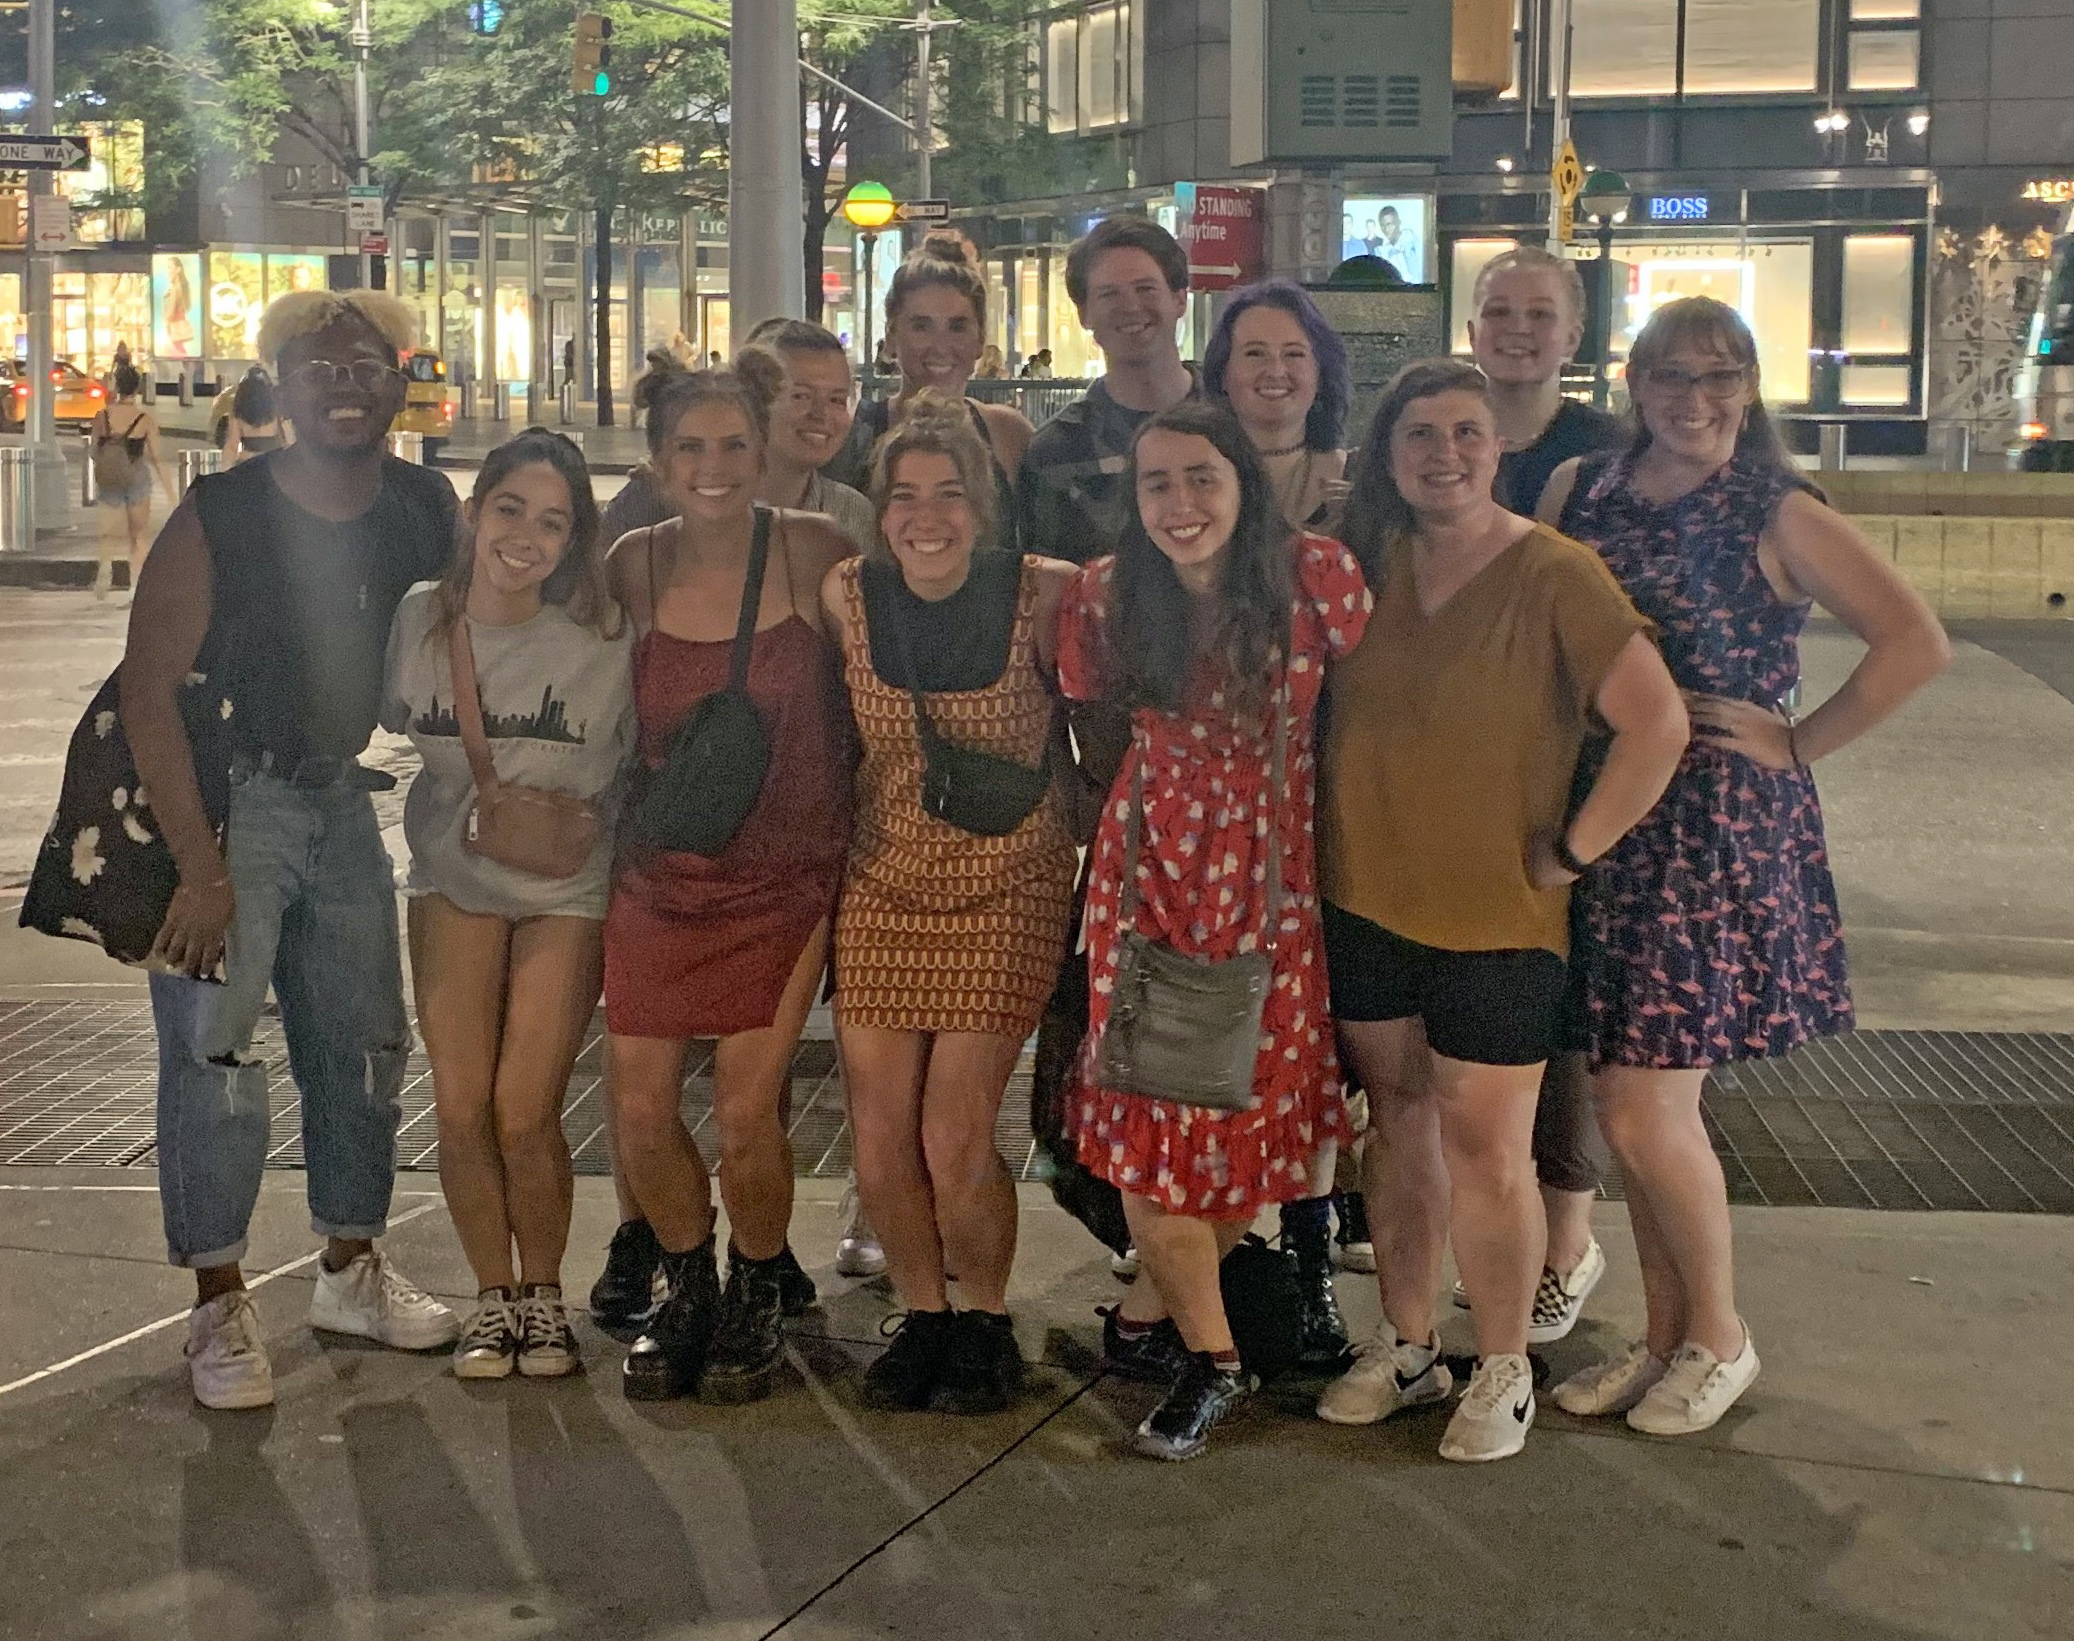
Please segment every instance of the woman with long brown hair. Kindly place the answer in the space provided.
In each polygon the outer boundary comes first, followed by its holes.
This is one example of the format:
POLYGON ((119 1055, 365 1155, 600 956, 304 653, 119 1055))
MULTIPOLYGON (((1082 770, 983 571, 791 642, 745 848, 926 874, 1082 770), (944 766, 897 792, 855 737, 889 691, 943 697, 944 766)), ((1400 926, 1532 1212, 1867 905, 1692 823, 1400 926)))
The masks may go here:
POLYGON ((620 1167, 660 1256, 668 1297, 626 1359, 623 1378, 628 1396, 743 1401, 767 1394, 783 1352, 780 1313, 812 1302, 812 1288, 787 1248, 794 1170, 781 1112, 791 1059, 823 973, 839 877, 850 834, 850 754, 833 649, 821 621, 819 587, 852 546, 827 518, 759 504, 772 407, 785 379, 771 355, 750 349, 736 368, 683 373, 661 382, 648 409, 648 448, 676 516, 621 538, 611 553, 614 587, 634 623, 639 766, 604 938, 608 1058, 620 1167), (709 1171, 679 1112, 686 1059, 693 1038, 714 1038, 714 1110, 731 1238, 725 1294, 719 1288, 709 1171), (656 786, 687 758, 711 772, 716 766, 749 800, 702 852, 679 842, 684 805, 705 800, 697 782, 656 786), (701 737, 693 720, 717 699, 749 703, 760 747, 744 747, 738 711, 718 742, 701 737))
POLYGON ((1009 553, 994 546, 994 495, 986 450, 960 404, 923 393, 874 455, 873 489, 881 540, 866 557, 837 566, 821 593, 827 618, 842 634, 846 679, 864 750, 858 781, 858 817, 837 926, 835 1015, 856 1142, 858 1186, 906 1316, 891 1346, 866 1373, 866 1391, 884 1406, 977 1413, 1004 1409, 1019 1391, 1023 1365, 1007 1314, 1007 1283, 1017 1240, 1015 1184, 995 1145, 994 1126, 1009 1074, 1051 995, 1064 951, 1075 865, 1054 758, 1056 614, 1073 566, 1009 553), (998 761, 1007 792, 998 813, 978 815, 928 799, 948 746, 998 761), (949 1271, 955 1270, 960 1309, 949 1306, 949 1271))
POLYGON ((954 231, 930 233, 895 273, 885 295, 886 341, 902 382, 894 398, 870 401, 859 407, 846 450, 827 468, 830 476, 861 491, 869 486, 873 451, 881 437, 898 425, 917 396, 926 391, 963 406, 975 431, 988 448, 997 494, 995 513, 1001 546, 1016 548, 1014 485, 1035 430, 1026 418, 1012 407, 966 396, 985 346, 988 290, 972 244, 954 231))
POLYGON ((1080 1163, 1118 1188, 1145 1275, 1105 1330, 1107 1354, 1144 1378, 1164 1367, 1168 1393, 1136 1433, 1137 1451, 1167 1461, 1195 1457, 1254 1387, 1237 1351, 1219 1288, 1219 1265, 1265 1205, 1313 1197, 1343 1123, 1343 1094, 1327 1011, 1312 852, 1313 724, 1328 656, 1350 651, 1366 626, 1370 602, 1357 565, 1337 542, 1296 532, 1281 514, 1258 453, 1228 406, 1194 399, 1148 418, 1134 440, 1129 474, 1136 511, 1118 552, 1084 568, 1062 607, 1058 662, 1063 692, 1074 701, 1113 701, 1132 708, 1133 740, 1095 837, 1086 922, 1091 982, 1090 1026, 1066 1101, 1080 1163), (1131 1027, 1113 1008, 1120 974, 1140 941, 1200 963, 1262 966, 1259 1024, 1237 1046, 1237 1083, 1221 1107, 1200 1095, 1212 1068, 1195 1066, 1170 1098, 1139 1091, 1152 1080, 1126 1074, 1110 1037, 1131 1027))
POLYGON ((1648 810, 1669 778, 1687 734, 1686 715, 1643 621, 1591 551, 1501 507, 1491 493, 1501 452, 1486 377, 1471 365, 1435 360, 1404 369, 1378 404, 1346 511, 1345 534, 1377 599, 1365 640, 1334 668, 1319 835, 1332 1001, 1341 1041, 1370 1098, 1364 1162, 1384 1316, 1353 1367, 1323 1393, 1318 1413, 1332 1423, 1368 1424, 1415 1405, 1445 1402, 1452 1385, 1435 1329, 1443 1257, 1450 1243, 1473 1305, 1479 1364, 1438 1451, 1465 1463, 1504 1458, 1522 1448, 1536 1409, 1525 1335, 1545 1250, 1530 1139, 1543 1066, 1554 1049, 1566 984, 1569 884, 1648 810), (1581 745, 1595 719, 1612 731, 1603 771, 1573 813, 1568 802, 1581 745))
POLYGON ((1658 1436, 1692 1433, 1714 1425, 1758 1376, 1758 1354, 1736 1304, 1725 1182, 1701 1117, 1700 1092, 1709 1066, 1774 1056, 1853 1024, 1837 901, 1811 765, 1877 726, 1947 664, 1949 645, 1931 610, 1849 522, 1829 508, 1784 452, 1763 403, 1754 337, 1735 310, 1709 298, 1686 298, 1660 307, 1635 341, 1627 371, 1639 428, 1628 450, 1569 461, 1551 477, 1539 513, 1593 547, 1656 629, 1697 730, 1660 804, 1582 879, 1578 962, 1599 1124, 1621 1166, 1649 1311, 1645 1339, 1556 1387, 1556 1404, 1577 1415, 1626 1415, 1629 1426, 1658 1436), (1799 633, 1816 605, 1836 615, 1868 648, 1843 686, 1803 718, 1790 709, 1800 681, 1799 633))
POLYGON ((606 585, 596 506, 583 456, 566 437, 536 427, 504 443, 486 457, 464 511, 460 545, 444 581, 407 594, 394 617, 386 668, 383 725, 410 737, 424 764, 406 801, 408 928, 418 1018, 433 1072, 442 1189, 479 1289, 477 1307, 454 1351, 460 1377, 561 1376, 578 1365, 559 1277, 573 1202, 572 1160, 560 1123, 561 1100, 599 997, 611 856, 610 804, 632 745, 631 641, 606 585), (602 811, 595 844, 574 873, 550 877, 504 864, 474 848, 480 802, 462 683, 467 683, 496 781, 562 793, 602 811))

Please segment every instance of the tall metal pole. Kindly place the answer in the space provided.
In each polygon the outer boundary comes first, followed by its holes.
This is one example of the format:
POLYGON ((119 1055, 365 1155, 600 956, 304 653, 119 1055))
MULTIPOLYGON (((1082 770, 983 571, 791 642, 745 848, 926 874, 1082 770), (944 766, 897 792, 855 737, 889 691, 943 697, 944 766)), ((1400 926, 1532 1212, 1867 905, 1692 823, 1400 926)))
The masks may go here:
MULTIPOLYGON (((54 420, 53 359, 53 257, 37 249, 32 229, 25 259, 29 395, 24 431, 31 464, 31 495, 37 530, 63 529, 69 521, 69 485, 62 453, 57 443, 54 420)), ((30 135, 51 135, 54 118, 55 0, 31 0, 29 21, 30 135)), ((27 172, 30 220, 33 225, 37 200, 54 194, 54 175, 46 169, 27 172)))
MULTIPOLYGON (((1572 0, 1553 0, 1550 30, 1546 51, 1554 69, 1553 119, 1550 152, 1551 166, 1561 153, 1570 136, 1571 112, 1572 28, 1572 0)), ((1556 254, 1562 254, 1563 246, 1559 228, 1562 202, 1559 194, 1551 188, 1546 249, 1556 254)))
POLYGON ((744 337, 759 321, 773 316, 800 317, 804 314, 804 205, 801 154, 802 131, 797 0, 733 0, 730 50, 732 127, 730 136, 729 255, 730 334, 744 337))
MULTIPOLYGON (((363 186, 370 181, 371 171, 368 161, 371 140, 368 77, 368 64, 372 41, 369 0, 358 0, 358 8, 350 38, 356 54, 355 79, 355 105, 357 165, 356 181, 363 186)), ((363 250, 359 258, 359 282, 362 289, 372 287, 372 257, 363 250)))
POLYGON ((932 0, 916 0, 917 78, 915 137, 917 148, 917 197, 925 199, 933 197, 932 180, 932 107, 933 89, 931 69, 932 0))
POLYGON ((876 376, 876 360, 874 330, 875 289, 874 285, 877 233, 865 230, 862 234, 863 254, 862 372, 867 381, 876 376))

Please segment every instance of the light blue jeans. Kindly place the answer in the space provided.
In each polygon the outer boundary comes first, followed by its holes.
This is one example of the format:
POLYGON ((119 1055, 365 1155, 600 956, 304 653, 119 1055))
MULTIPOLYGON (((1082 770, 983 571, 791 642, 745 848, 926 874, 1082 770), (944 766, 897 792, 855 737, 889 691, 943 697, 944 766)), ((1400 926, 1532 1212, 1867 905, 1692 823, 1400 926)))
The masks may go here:
POLYGON ((264 1066, 248 1052, 271 983, 279 1004, 291 1070, 300 1095, 308 1197, 315 1232, 346 1239, 374 1238, 385 1230, 393 1191, 400 1091, 411 1038, 403 995, 392 873, 369 796, 346 781, 303 789, 266 772, 234 779, 226 843, 237 908, 228 937, 223 986, 160 973, 149 978, 159 1049, 158 1136, 160 1190, 169 1257, 176 1266, 209 1267, 241 1261, 269 1144, 269 1106, 264 1066))

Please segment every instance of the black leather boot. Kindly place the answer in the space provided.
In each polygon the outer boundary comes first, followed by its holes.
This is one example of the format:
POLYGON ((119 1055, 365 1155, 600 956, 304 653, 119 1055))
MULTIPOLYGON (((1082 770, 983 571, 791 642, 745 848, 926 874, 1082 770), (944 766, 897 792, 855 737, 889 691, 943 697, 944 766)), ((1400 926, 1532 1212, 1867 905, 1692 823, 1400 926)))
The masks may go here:
POLYGON ((590 1292, 589 1305, 593 1320, 603 1329, 638 1328, 650 1320, 655 1312, 654 1279, 663 1253, 646 1219, 623 1221, 612 1237, 605 1268, 590 1292))
POLYGON ((1333 1369, 1341 1363, 1349 1352, 1349 1338, 1334 1295, 1328 1200, 1322 1197, 1283 1205, 1281 1245, 1294 1255, 1302 1303, 1302 1319, 1300 1365, 1308 1369, 1333 1369))
POLYGON ((635 1341, 622 1368, 624 1394, 631 1400, 666 1400, 695 1393, 705 1366, 721 1307, 714 1238, 710 1235, 700 1246, 682 1253, 661 1253, 661 1270, 668 1285, 668 1295, 644 1333, 635 1341))
POLYGON ((697 1393, 702 1401, 729 1404, 749 1402, 769 1396, 776 1371, 783 1360, 783 1255, 760 1261, 748 1260, 731 1247, 726 1288, 720 1299, 719 1319, 707 1355, 697 1393))

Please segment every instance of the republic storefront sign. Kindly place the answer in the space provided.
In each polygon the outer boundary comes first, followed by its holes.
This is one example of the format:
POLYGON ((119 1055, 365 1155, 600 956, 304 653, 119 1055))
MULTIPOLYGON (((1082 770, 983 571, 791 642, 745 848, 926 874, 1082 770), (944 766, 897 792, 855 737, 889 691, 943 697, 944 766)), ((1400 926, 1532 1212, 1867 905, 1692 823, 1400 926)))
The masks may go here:
POLYGON ((1178 237, 1188 254, 1191 287, 1198 291, 1224 291, 1259 280, 1265 272, 1266 190, 1248 185, 1176 184, 1178 237))

